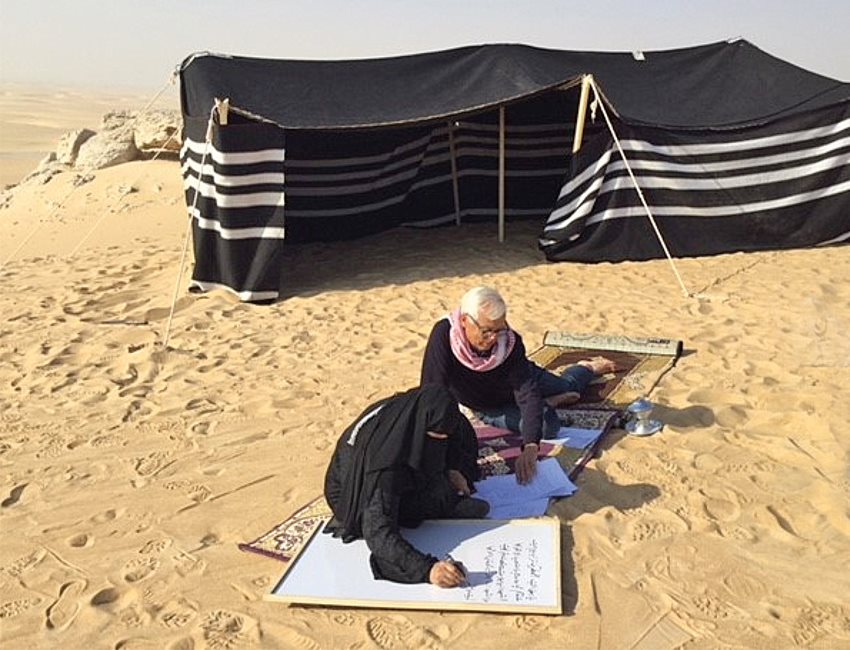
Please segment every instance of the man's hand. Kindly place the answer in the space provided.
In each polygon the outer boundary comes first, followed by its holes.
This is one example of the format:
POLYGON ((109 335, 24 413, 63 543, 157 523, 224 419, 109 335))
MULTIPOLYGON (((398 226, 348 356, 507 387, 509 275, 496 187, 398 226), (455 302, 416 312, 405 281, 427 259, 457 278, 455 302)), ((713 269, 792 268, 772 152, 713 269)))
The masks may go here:
POLYGON ((432 567, 430 571, 429 578, 430 583, 443 588, 450 588, 460 586, 465 582, 466 578, 461 564, 449 561, 438 561, 432 567))
POLYGON ((471 491, 466 478, 457 470, 451 469, 446 473, 450 484, 455 491, 465 496, 471 496, 471 491))
POLYGON ((597 376, 609 373, 616 372, 617 368, 616 363, 612 360, 602 356, 596 356, 589 359, 582 360, 577 362, 577 365, 581 365, 588 368, 597 376))
POLYGON ((522 452, 516 461, 515 466, 517 481, 520 484, 526 484, 532 480, 536 474, 537 470, 536 465, 539 446, 535 443, 527 443, 524 447, 522 452))

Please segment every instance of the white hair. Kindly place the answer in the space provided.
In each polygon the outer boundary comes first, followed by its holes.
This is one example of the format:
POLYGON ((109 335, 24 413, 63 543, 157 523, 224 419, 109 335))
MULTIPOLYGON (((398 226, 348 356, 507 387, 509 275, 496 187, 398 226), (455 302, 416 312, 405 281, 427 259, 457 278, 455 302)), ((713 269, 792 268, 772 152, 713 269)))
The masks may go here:
POLYGON ((478 318, 481 313, 490 320, 498 320, 506 315, 507 308, 504 300, 496 289, 485 286, 480 286, 471 289, 465 293, 461 300, 461 313, 470 315, 474 318, 478 318))

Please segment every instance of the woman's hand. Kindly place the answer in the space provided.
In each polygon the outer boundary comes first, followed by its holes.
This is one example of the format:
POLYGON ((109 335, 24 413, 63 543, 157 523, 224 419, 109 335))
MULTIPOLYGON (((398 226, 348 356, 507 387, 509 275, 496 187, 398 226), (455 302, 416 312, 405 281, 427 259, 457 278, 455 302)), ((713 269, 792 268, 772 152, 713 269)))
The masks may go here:
POLYGON ((450 561, 438 561, 432 567, 430 571, 429 578, 430 583, 442 588, 452 588, 464 584, 466 578, 461 565, 450 561))
POLYGON ((471 496, 471 491, 466 478, 458 470, 450 469, 447 473, 447 477, 452 488, 457 492, 465 496, 471 496))

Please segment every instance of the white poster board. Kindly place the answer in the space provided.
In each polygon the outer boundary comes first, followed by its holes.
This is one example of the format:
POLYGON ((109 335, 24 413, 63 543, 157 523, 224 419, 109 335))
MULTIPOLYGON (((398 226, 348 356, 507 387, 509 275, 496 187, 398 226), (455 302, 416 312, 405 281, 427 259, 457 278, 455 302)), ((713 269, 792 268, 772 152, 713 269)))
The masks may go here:
POLYGON ((267 599, 292 603, 411 609, 489 611, 560 614, 562 610, 561 594, 560 528, 557 517, 506 521, 482 520, 428 520, 416 529, 402 529, 402 535, 418 549, 440 558, 449 554, 464 565, 468 574, 468 585, 448 590, 429 584, 401 584, 373 578, 368 561, 369 551, 363 539, 344 545, 341 540, 319 531, 288 568, 267 599))

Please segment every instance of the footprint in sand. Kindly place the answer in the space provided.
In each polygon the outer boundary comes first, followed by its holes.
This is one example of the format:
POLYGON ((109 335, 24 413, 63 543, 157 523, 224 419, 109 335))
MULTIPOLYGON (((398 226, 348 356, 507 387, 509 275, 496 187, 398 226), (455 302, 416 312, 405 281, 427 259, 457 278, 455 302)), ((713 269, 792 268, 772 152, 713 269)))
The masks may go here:
POLYGON ((29 599, 18 599, 0 604, 0 620, 12 618, 21 614, 28 610, 32 607, 40 603, 40 599, 33 598, 29 599))
POLYGON ((850 640, 850 613, 846 608, 836 605, 813 603, 811 607, 802 608, 794 624, 793 638, 798 645, 807 645, 821 637, 827 637, 833 640, 841 639, 845 641, 850 640))
POLYGON ((705 620, 720 621, 740 617, 741 613, 733 604, 727 601, 714 592, 708 591, 704 593, 696 595, 691 598, 691 603, 694 609, 697 613, 697 617, 705 620))
POLYGON ((707 488, 699 491, 705 499, 703 503, 703 509, 708 517, 712 520, 726 523, 733 522, 738 519, 741 513, 741 509, 739 500, 736 494, 732 491, 719 488, 707 488))
POLYGON ((6 508, 13 506, 18 503, 24 490, 28 484, 24 483, 14 487, 10 492, 9 497, 0 502, 0 507, 6 508))
POLYGON ((730 594, 744 601, 751 602, 761 600, 767 593, 767 587, 762 581, 746 573, 740 569, 728 574, 722 582, 730 594))
POLYGON ((548 622, 541 617, 524 615, 520 615, 513 618, 510 623, 514 627, 525 632, 539 632, 548 628, 549 627, 548 622))
POLYGON ((200 632, 207 647, 226 649, 238 647, 260 647, 260 640, 262 636, 258 621, 244 614, 231 612, 224 610, 217 610, 206 614, 198 626, 200 632))
POLYGON ((174 629, 182 628, 186 625, 198 615, 198 611, 185 599, 168 601, 158 613, 156 617, 157 622, 165 628, 174 629))
POLYGON ((324 650, 325 647, 312 638, 290 627, 281 627, 279 633, 284 643, 284 647, 294 650, 324 650))
POLYGON ((134 459, 134 470, 139 476, 146 477, 151 475, 163 467, 169 455, 167 452, 152 452, 146 456, 134 459))
POLYGON ((189 575, 200 575, 204 573, 206 568, 206 561, 196 558, 190 554, 181 551, 181 552, 172 558, 175 570, 180 576, 185 578, 189 575))
POLYGON ((628 536, 632 542, 643 542, 657 540, 672 537, 687 530, 687 526, 682 520, 674 516, 667 518, 650 517, 642 518, 628 523, 628 536))
POLYGON ((79 597, 86 588, 87 583, 81 580, 77 580, 63 584, 60 590, 58 599, 46 610, 46 626, 50 629, 62 630, 68 627, 73 621, 80 610, 79 597))
POLYGON ((119 517, 122 513, 117 510, 113 509, 109 509, 92 517, 91 517, 90 521, 97 524, 104 523, 114 520, 119 517))
POLYGON ((759 536, 754 532, 743 526, 734 526, 730 528, 722 527, 721 526, 718 532, 723 537, 744 542, 755 542, 759 540, 759 536))
POLYGON ((116 602, 120 598, 121 593, 117 588, 109 587, 99 591, 90 599, 90 604, 95 607, 104 607, 116 602))
POLYGON ((66 540, 67 545, 73 548, 83 548, 90 547, 94 542, 94 536, 86 533, 79 533, 81 534, 76 534, 70 537, 66 540))
POLYGON ((149 577, 158 568, 160 564, 159 560, 148 556, 134 559, 126 563, 124 567, 123 576, 124 580, 129 583, 135 583, 143 580, 149 577))
POLYGON ((4 572, 9 576, 13 578, 18 578, 28 570, 38 565, 47 556, 47 552, 43 549, 38 549, 26 555, 17 559, 9 565, 0 567, 0 571, 4 572))
POLYGON ((150 615, 140 606, 136 604, 132 604, 118 612, 117 617, 121 624, 128 628, 140 628, 145 626, 149 623, 150 615))
POLYGON ((138 552, 143 555, 159 554, 171 546, 172 540, 168 538, 162 538, 160 539, 150 540, 143 545, 138 552))
POLYGON ((409 648, 426 648, 430 650, 438 650, 444 647, 439 638, 427 629, 417 626, 406 618, 401 616, 393 617, 382 616, 370 619, 366 622, 367 634, 382 650, 405 650, 409 648))

